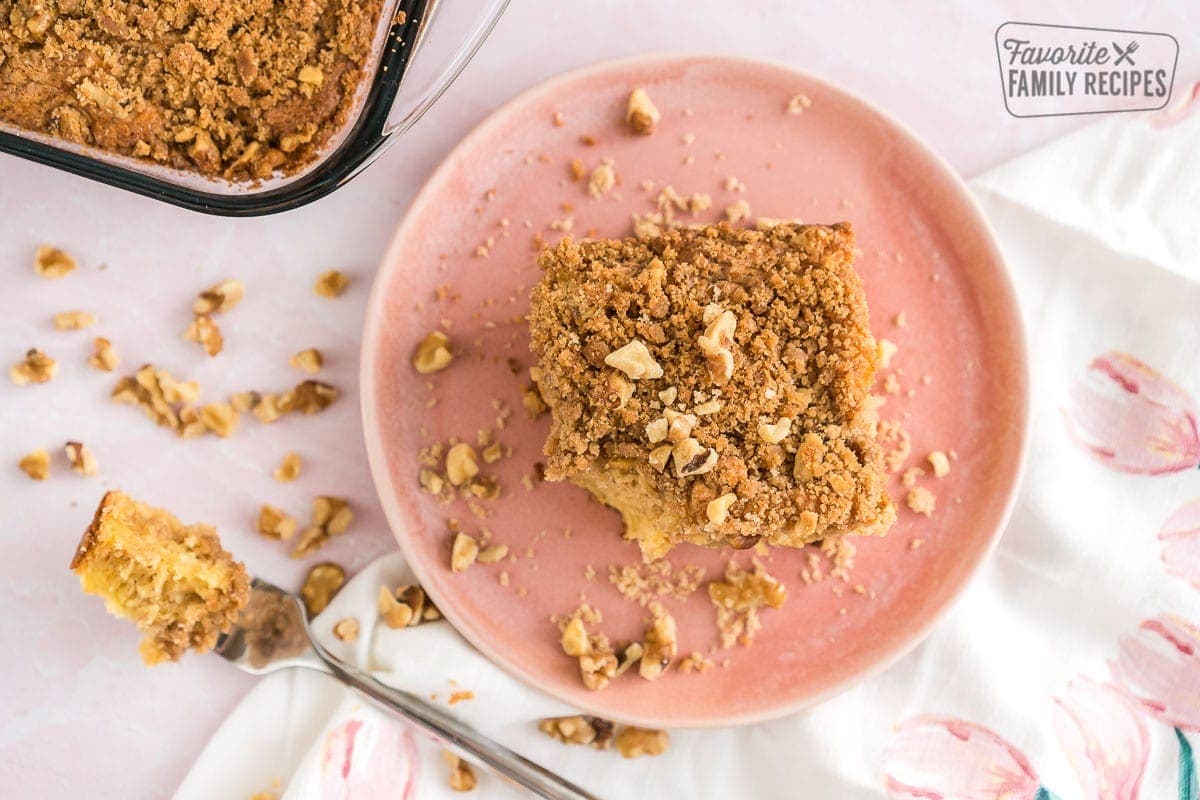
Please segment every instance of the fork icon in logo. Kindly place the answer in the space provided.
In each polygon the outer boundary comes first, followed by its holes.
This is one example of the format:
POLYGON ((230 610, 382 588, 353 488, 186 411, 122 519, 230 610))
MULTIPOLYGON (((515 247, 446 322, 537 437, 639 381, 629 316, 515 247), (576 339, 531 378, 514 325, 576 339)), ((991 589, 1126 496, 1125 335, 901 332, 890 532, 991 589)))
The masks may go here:
POLYGON ((1112 66, 1118 66, 1126 62, 1131 66, 1136 65, 1131 55, 1138 50, 1139 46, 1137 40, 1131 40, 1124 50, 1116 41, 1112 42, 1113 48, 1117 55, 1117 57, 1112 66))

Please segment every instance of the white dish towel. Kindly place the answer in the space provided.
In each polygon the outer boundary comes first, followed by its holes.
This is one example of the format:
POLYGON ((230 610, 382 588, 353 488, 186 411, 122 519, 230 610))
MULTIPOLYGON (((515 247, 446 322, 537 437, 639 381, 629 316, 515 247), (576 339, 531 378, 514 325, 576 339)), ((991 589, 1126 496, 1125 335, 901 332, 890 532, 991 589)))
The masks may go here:
MULTIPOLYGON (((451 708, 479 729, 606 798, 944 798, 950 800, 1189 798, 1189 737, 1200 742, 1200 611, 1200 449, 1196 398, 1200 396, 1200 116, 1177 108, 1171 115, 1111 117, 978 178, 970 185, 996 230, 1016 283, 1032 343, 1033 396, 1032 448, 1018 508, 994 557, 926 642, 888 671, 806 714, 738 729, 672 732, 667 754, 625 761, 616 752, 559 744, 536 730, 538 718, 573 713, 490 665, 443 622, 400 631, 374 626, 377 587, 410 580, 400 554, 384 557, 350 582, 314 626, 326 635, 337 618, 357 616, 363 629, 355 645, 327 642, 389 683, 445 702, 457 685, 476 696, 451 708)), ((245 798, 272 790, 287 800, 454 797, 438 747, 389 721, 322 676, 296 673, 265 678, 220 728, 178 790, 177 799, 245 798)), ((478 770, 480 798, 519 796, 494 778, 478 770)))

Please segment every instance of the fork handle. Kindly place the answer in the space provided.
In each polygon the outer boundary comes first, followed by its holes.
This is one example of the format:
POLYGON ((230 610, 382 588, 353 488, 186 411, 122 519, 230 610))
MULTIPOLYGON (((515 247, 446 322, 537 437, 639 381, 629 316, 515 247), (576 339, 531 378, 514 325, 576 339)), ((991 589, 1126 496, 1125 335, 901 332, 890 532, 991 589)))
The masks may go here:
POLYGON ((449 714, 412 694, 392 687, 359 670, 344 663, 317 645, 317 654, 332 675, 361 693, 379 707, 392 713, 438 740, 458 755, 484 765, 498 775, 515 782, 536 796, 550 800, 600 800, 596 796, 480 733, 449 714))

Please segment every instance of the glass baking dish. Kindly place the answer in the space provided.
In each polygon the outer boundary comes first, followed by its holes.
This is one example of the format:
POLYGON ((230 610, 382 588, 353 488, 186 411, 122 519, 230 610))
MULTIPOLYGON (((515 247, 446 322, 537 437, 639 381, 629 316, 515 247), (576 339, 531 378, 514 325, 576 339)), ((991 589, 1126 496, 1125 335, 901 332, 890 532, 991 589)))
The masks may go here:
POLYGON ((62 169, 94 180, 197 211, 224 216, 258 216, 284 211, 312 202, 348 182, 422 116, 458 76, 496 24, 510 0, 385 0, 364 78, 358 86, 346 123, 325 145, 317 159, 298 172, 257 182, 234 182, 155 164, 11 126, 0 119, 0 151, 62 169))

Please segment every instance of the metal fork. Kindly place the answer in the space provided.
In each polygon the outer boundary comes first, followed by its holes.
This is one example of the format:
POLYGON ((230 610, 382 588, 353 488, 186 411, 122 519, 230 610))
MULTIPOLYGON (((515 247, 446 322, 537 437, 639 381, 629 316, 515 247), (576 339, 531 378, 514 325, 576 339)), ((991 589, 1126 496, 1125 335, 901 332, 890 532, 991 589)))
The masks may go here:
POLYGON ((429 735, 455 754, 479 764, 522 787, 534 795, 549 800, 599 800, 596 796, 487 737, 438 708, 412 694, 389 686, 332 655, 313 636, 302 605, 297 597, 261 579, 252 580, 251 597, 233 629, 218 640, 214 652, 250 674, 261 675, 289 668, 311 669, 331 676, 357 691, 378 707, 391 713, 429 735))

